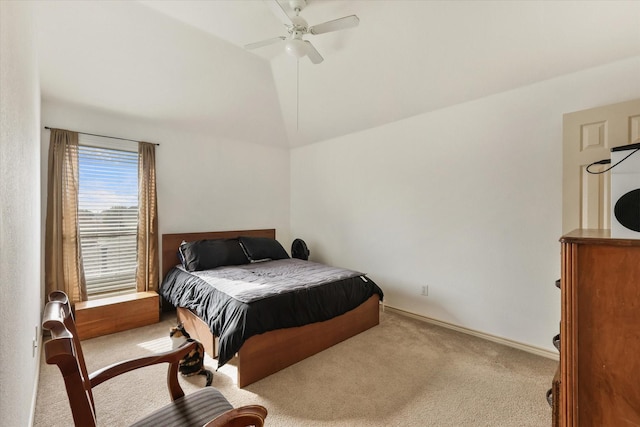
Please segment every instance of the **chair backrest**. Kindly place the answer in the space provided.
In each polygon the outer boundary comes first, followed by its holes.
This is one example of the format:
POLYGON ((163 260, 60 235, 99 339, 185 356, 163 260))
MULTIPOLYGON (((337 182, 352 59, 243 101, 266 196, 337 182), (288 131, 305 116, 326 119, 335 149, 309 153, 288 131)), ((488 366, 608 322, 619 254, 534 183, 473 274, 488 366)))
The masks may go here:
POLYGON ((45 307, 42 326, 46 329, 50 330, 52 338, 44 344, 46 360, 47 364, 56 364, 62 373, 75 425, 80 425, 94 427, 96 423, 94 402, 89 378, 76 328, 71 306, 67 296, 64 292, 54 291, 49 296, 49 301, 45 307))

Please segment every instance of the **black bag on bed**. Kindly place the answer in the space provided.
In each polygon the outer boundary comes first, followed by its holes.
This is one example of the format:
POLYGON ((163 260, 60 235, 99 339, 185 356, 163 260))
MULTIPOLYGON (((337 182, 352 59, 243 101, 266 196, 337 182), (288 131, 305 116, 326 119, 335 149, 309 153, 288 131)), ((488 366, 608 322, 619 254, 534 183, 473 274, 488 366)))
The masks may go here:
POLYGON ((308 260, 310 252, 307 247, 305 242, 301 239, 295 239, 292 244, 291 253, 291 257, 303 260, 308 260))

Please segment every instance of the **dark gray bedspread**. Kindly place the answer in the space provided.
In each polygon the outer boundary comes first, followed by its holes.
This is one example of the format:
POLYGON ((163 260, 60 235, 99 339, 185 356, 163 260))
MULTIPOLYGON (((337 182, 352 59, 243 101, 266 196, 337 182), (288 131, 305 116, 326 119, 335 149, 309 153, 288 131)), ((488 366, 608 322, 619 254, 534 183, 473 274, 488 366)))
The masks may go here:
POLYGON ((330 319, 354 309, 376 293, 383 299, 383 292, 373 281, 361 273, 296 259, 287 259, 236 266, 222 267, 211 270, 189 273, 180 268, 173 268, 166 276, 160 288, 160 294, 172 304, 192 310, 209 325, 213 334, 219 337, 218 367, 222 366, 232 358, 246 340, 254 335, 277 329, 293 327, 330 319))

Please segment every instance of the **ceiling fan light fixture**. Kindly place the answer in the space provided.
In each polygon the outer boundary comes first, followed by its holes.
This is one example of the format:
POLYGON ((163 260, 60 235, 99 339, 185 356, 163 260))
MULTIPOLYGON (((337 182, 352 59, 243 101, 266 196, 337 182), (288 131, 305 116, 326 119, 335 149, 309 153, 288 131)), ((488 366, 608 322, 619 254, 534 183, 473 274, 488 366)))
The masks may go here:
POLYGON ((300 39, 295 38, 287 41, 285 47, 286 52, 290 55, 299 58, 304 57, 308 52, 308 46, 304 41, 300 39))

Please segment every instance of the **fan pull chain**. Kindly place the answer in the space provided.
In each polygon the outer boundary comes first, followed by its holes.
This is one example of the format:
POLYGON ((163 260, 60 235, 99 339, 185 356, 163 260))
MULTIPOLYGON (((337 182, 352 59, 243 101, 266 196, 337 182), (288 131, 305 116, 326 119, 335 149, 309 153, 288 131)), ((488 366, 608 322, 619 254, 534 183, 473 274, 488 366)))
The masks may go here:
POLYGON ((296 62, 297 68, 297 77, 296 98, 296 129, 298 132, 299 128, 299 64, 300 60, 298 58, 296 62))

